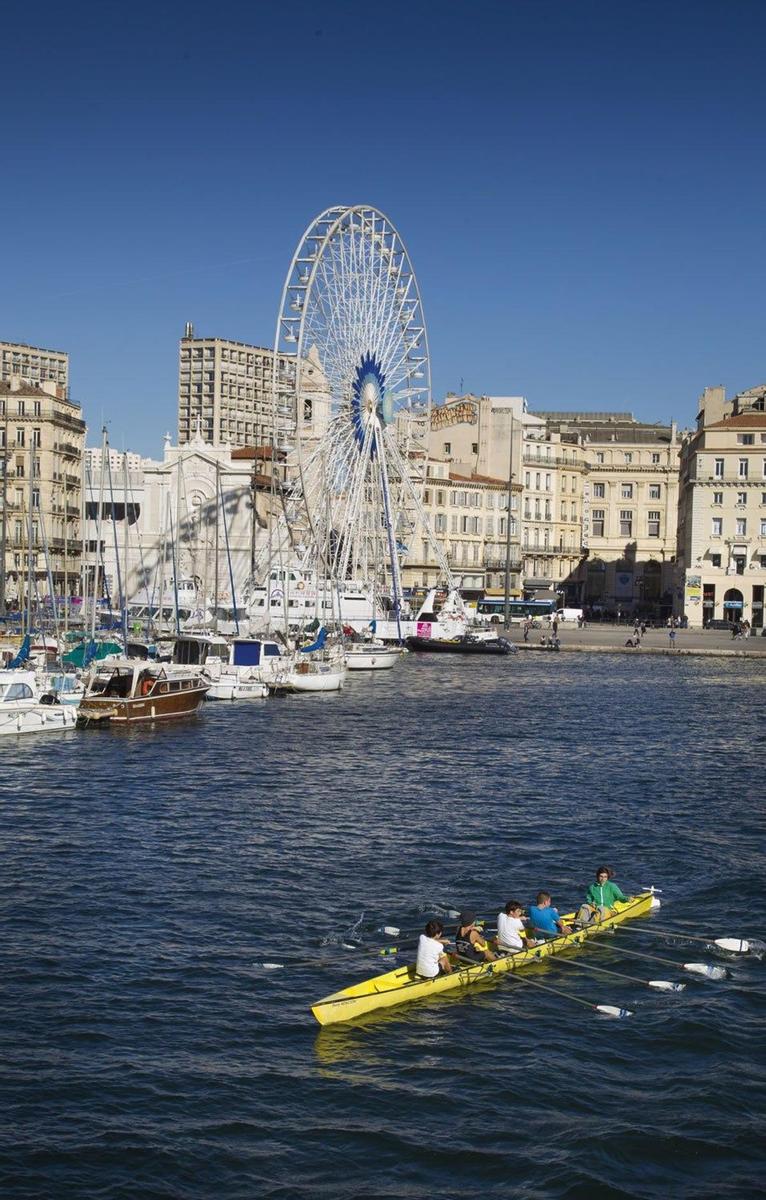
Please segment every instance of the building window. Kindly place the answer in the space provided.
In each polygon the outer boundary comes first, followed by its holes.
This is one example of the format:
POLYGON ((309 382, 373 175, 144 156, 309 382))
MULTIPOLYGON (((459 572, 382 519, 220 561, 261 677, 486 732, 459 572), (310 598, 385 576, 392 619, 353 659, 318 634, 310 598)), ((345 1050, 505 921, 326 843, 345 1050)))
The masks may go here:
POLYGON ((474 454, 478 454, 479 448, 478 443, 472 443, 472 453, 474 454))
POLYGON ((604 452, 598 451, 595 456, 597 464, 604 464, 605 460, 605 456, 604 452))
POLYGON ((551 475, 546 472, 545 479, 545 490, 550 492, 551 488, 551 475))
POLYGON ((722 479, 724 476, 724 458, 715 458, 714 463, 714 477, 722 479))
POLYGON ((621 498, 626 499, 633 499, 633 484, 621 484, 621 498))
POLYGON ((723 518, 719 517, 713 517, 711 528, 712 536, 717 537, 722 536, 723 530, 723 518))
POLYGON ((594 537, 604 537, 605 515, 605 510, 598 509, 594 509, 592 515, 592 532, 594 537))
POLYGON ((737 505, 747 505, 748 492, 738 492, 736 501, 737 505))
POLYGON ((743 445, 754 445, 754 434, 743 433, 737 435, 737 440, 738 444, 743 445))
POLYGON ((658 465, 661 460, 659 452, 653 452, 651 455, 651 461, 653 465, 658 465))
POLYGON ((762 461, 762 474, 765 479, 766 477, 766 459, 765 457, 762 461))
POLYGON ((625 463, 629 465, 633 462, 633 454, 630 452, 624 452, 624 459, 625 463))
POLYGON ((538 471, 535 475, 535 490, 537 491, 541 490, 541 475, 538 471))
POLYGON ((765 539, 766 535, 766 520, 761 519, 760 524, 760 537, 765 539))
POLYGON ((654 510, 650 510, 648 513, 648 537, 660 537, 660 511, 654 510))
POLYGON ((593 492, 594 498, 605 498, 605 483, 595 483, 593 487, 593 492))
POLYGON ((451 443, 446 441, 443 445, 444 453, 449 455, 451 452, 451 443))
POLYGON ((723 505, 723 492, 717 491, 713 493, 713 505, 723 505))
POLYGON ((32 500, 31 500, 33 508, 39 508, 40 504, 40 493, 39 488, 32 488, 31 496, 32 500))
POLYGON ((746 536, 747 528, 747 522, 745 518, 736 518, 736 535, 740 537, 746 536))
POLYGON ((721 564, 721 554, 713 554, 710 556, 712 567, 716 568, 720 568, 721 564))
POLYGON ((24 428, 17 428, 16 433, 16 445, 19 447, 25 447, 25 432, 24 428))
POLYGON ((657 484, 649 484, 649 499, 655 500, 659 500, 661 497, 661 485, 657 484))
POLYGON ((745 480, 748 476, 748 458, 740 458, 738 464, 738 477, 745 480))
POLYGON ((631 510, 620 510, 620 536, 632 536, 632 531, 633 515, 631 510))

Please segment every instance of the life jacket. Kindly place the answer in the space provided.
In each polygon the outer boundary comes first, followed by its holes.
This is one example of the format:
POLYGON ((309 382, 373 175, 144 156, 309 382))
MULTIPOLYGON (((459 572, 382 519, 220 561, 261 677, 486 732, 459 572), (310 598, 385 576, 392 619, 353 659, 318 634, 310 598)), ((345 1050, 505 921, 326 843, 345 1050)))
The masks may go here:
POLYGON ((477 961, 483 961, 484 956, 483 952, 488 948, 486 942, 482 941, 477 945, 471 942, 470 937, 470 930, 474 927, 470 926, 468 934, 462 934, 459 927, 456 933, 455 942, 456 953, 460 956, 466 958, 471 958, 477 961))

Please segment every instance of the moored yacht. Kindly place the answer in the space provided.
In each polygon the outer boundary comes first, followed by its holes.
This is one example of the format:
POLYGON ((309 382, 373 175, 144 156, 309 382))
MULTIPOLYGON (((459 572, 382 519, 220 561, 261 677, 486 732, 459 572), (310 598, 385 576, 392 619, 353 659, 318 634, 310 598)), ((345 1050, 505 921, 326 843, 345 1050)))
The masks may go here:
POLYGON ((76 720, 76 707, 69 705, 62 705, 50 694, 41 694, 33 672, 17 669, 13 670, 0 670, 0 735, 52 732, 74 727, 76 720))
POLYGON ((107 664, 91 677, 77 715, 77 723, 81 726, 108 724, 129 724, 181 718, 196 713, 210 685, 199 672, 193 672, 167 664, 152 664, 139 660, 122 659, 107 664))

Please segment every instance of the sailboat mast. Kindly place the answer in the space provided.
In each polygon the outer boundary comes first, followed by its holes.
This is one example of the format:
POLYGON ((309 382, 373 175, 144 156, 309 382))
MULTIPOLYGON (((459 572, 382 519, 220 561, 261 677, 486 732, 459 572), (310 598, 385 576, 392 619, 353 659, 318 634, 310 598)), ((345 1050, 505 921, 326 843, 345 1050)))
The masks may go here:
POLYGON ((34 527, 33 522, 33 483, 34 449, 30 444, 29 451, 29 476, 28 499, 28 578, 27 582, 28 590, 27 619, 26 632, 32 634, 32 583, 35 573, 33 542, 34 527))
POLYGON ((124 502, 124 548, 123 571, 124 603, 124 616, 123 620, 125 643, 127 650, 128 624, 128 581, 129 559, 129 528, 128 501, 129 485, 127 451, 123 451, 123 480, 124 502))
POLYGON ((97 517, 96 550, 94 570, 93 603, 91 618, 91 640, 95 642, 97 600, 99 589, 99 568, 101 557, 101 545, 103 526, 104 469, 107 452, 108 442, 107 427, 102 426, 101 467, 99 489, 97 517))
POLYGON ((218 633, 218 608, 219 586, 219 528, 220 502, 220 461, 216 459, 215 475, 216 479, 215 527, 214 535, 214 633, 218 633))

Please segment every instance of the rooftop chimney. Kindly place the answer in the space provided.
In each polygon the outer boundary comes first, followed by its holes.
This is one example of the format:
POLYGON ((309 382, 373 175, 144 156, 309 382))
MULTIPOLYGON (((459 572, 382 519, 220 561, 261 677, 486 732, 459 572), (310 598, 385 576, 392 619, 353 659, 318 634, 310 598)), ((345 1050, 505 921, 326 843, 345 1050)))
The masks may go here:
POLYGON ((194 330, 193 323, 187 321, 185 325, 184 335, 184 339, 192 339, 194 336, 194 330))

